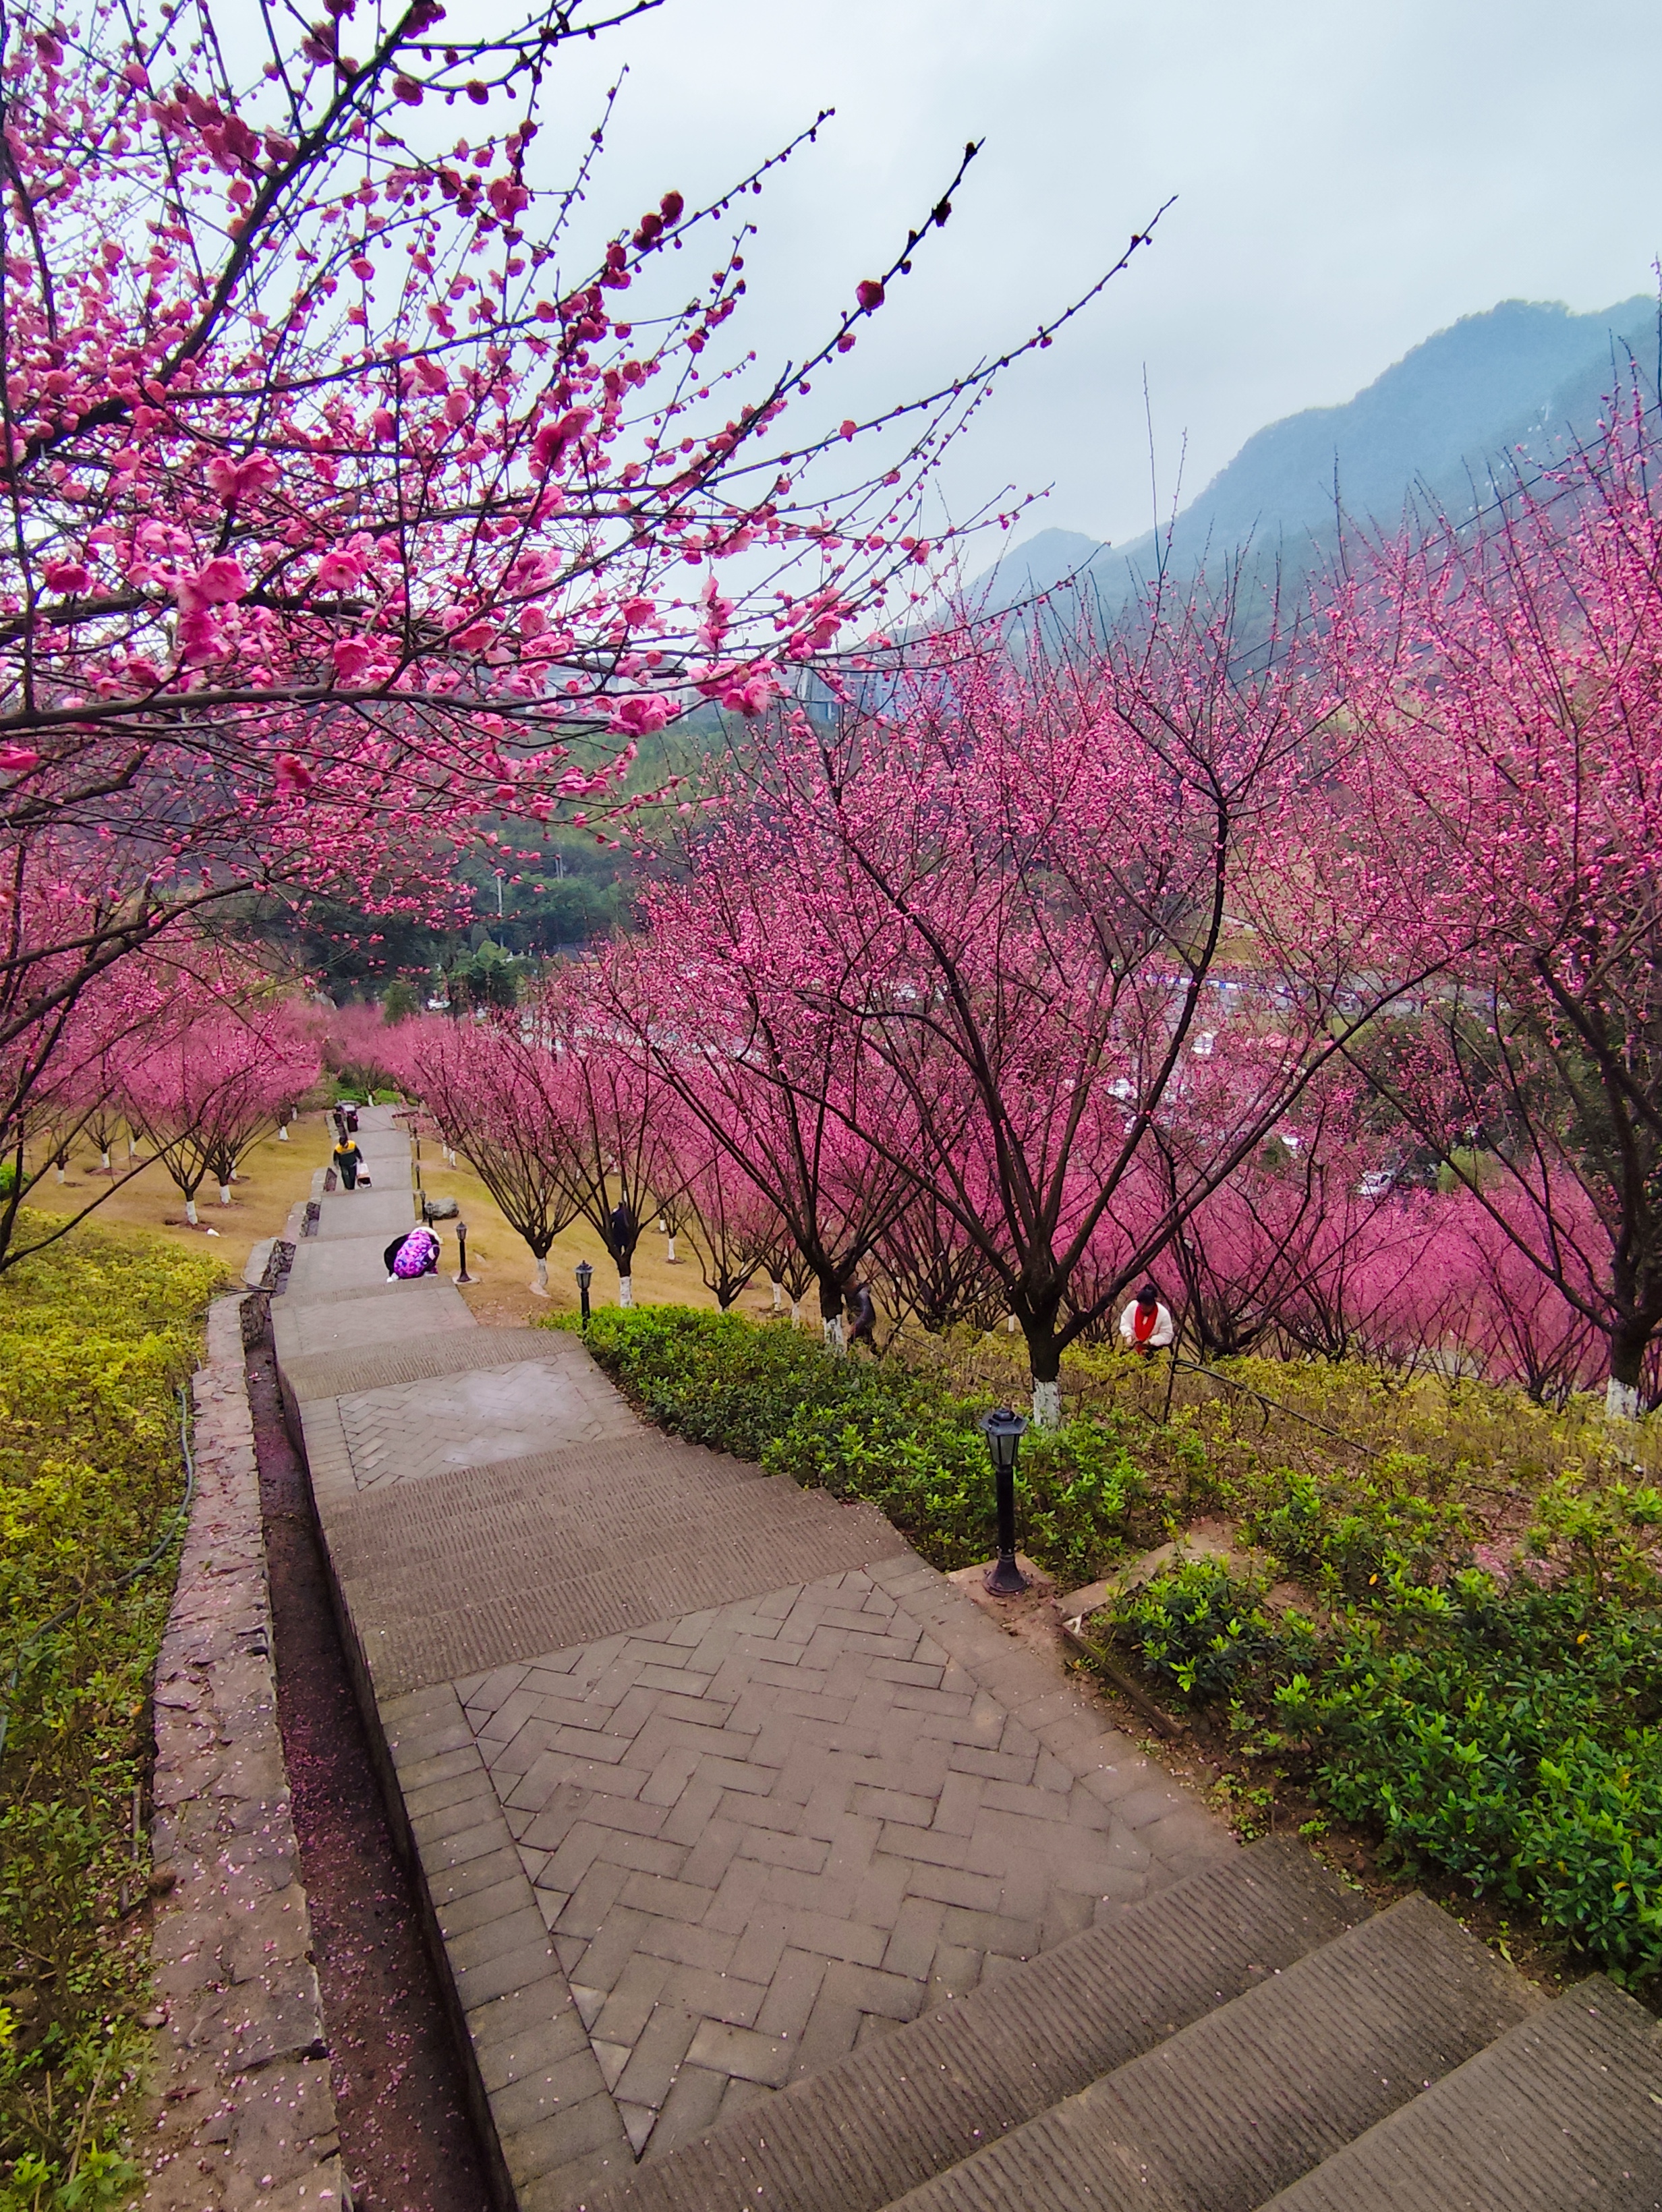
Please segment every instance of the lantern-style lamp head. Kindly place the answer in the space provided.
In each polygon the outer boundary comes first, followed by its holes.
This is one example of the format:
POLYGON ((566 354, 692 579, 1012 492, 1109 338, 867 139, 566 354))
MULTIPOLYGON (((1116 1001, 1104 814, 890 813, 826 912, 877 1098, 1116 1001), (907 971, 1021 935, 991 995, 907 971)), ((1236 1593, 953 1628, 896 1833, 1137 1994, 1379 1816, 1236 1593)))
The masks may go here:
POLYGON ((593 1265, 585 1260, 577 1263, 575 1270, 575 1279, 581 1292, 587 1293, 592 1284, 594 1271, 593 1265))
POLYGON ((987 1438, 995 1472, 1001 1474, 1012 1473, 1015 1466, 1020 1441, 1028 1425, 1026 1418, 1004 1407, 983 1415, 979 1425, 987 1438))

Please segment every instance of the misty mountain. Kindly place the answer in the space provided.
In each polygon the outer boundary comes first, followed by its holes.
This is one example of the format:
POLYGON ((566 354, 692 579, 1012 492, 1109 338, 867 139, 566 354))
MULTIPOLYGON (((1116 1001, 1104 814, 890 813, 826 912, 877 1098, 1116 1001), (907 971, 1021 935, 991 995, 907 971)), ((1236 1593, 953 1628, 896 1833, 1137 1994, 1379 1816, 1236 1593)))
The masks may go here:
MULTIPOLYGON (((1525 453, 1531 462, 1550 461, 1577 435, 1595 430, 1604 397, 1635 369, 1654 395, 1658 379, 1658 303, 1641 295, 1598 314, 1573 315, 1562 305, 1511 301, 1464 319, 1424 341, 1346 404, 1306 410, 1261 429, 1178 515, 1171 529, 1171 566, 1180 575, 1251 544, 1256 555, 1297 574, 1324 557, 1336 545, 1342 514, 1347 527, 1397 528, 1412 501, 1429 501, 1458 518, 1487 494, 1490 479, 1525 453)), ((1111 608, 1153 573, 1160 546, 1155 532, 1115 548, 1076 533, 1050 529, 1015 547, 974 587, 995 608, 1050 589, 1081 570, 1081 586, 1111 608)))

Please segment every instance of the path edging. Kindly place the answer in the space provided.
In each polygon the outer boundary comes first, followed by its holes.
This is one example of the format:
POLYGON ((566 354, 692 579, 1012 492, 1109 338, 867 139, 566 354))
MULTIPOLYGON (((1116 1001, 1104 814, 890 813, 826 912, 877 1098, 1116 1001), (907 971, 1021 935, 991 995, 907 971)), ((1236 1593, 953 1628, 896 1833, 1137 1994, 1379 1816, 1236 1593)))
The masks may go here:
POLYGON ((254 2203, 279 2212, 350 2212, 350 2197, 338 2150, 332 2081, 277 1714, 270 1597, 252 1416, 246 1385, 244 1324, 260 1312, 252 1296, 216 1298, 209 1311, 204 1361, 193 1380, 196 1494, 155 1681, 154 1881, 167 1887, 157 1905, 152 1940, 155 1992, 163 2021, 156 2033, 152 2126, 143 2145, 147 2212, 228 2212, 254 2203))

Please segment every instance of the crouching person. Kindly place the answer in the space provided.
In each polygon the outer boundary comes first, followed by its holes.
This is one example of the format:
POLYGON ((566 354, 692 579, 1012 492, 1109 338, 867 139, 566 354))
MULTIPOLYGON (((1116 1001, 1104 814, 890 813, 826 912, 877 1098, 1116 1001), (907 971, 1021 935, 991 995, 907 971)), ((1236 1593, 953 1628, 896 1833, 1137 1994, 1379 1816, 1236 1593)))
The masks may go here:
POLYGON ((384 1255, 388 1283, 412 1279, 436 1273, 441 1239, 429 1226, 420 1225, 387 1244, 384 1255))

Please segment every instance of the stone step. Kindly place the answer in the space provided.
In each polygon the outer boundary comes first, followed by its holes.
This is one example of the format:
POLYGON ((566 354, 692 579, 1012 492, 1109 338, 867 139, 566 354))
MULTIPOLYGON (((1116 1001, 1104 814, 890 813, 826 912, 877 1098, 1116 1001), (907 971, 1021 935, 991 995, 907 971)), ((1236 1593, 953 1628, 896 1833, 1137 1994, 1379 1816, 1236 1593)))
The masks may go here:
MULTIPOLYGON (((311 1355, 296 1354, 283 1360, 285 1380, 297 1402, 345 1395, 465 1372, 508 1367, 527 1362, 551 1362, 574 1371, 594 1372, 578 1340, 569 1333, 531 1328, 477 1327, 471 1330, 420 1331, 413 1323, 395 1339, 355 1347, 350 1341, 311 1355)), ((420 1279, 400 1289, 414 1293, 420 1279)))
MULTIPOLYGON (((346 1236, 315 1236, 304 1238, 297 1247, 284 1295, 298 1304, 309 1303, 320 1296, 343 1293, 349 1297, 374 1297, 382 1288, 393 1294, 385 1282, 384 1248, 394 1232, 390 1229, 346 1236)), ((413 1211, 407 1206, 400 1227, 405 1230, 413 1225, 413 1211)))
POLYGON ((379 1696, 383 1698, 796 1583, 813 1581, 906 1552, 904 1540, 870 1504, 843 1504, 746 1463, 652 1434, 443 1471, 354 1492, 322 1466, 308 1407, 306 1429, 314 1488, 336 1577, 348 1595, 379 1696))
POLYGON ((278 1361, 286 1368, 309 1354, 359 1352, 367 1346, 430 1337, 441 1331, 472 1331, 478 1325, 460 1291, 449 1282, 434 1276, 371 1291, 342 1291, 309 1300, 292 1300, 285 1294, 273 1298, 271 1308, 273 1338, 278 1361))
POLYGON ((589 2212, 706 2212, 742 2202, 802 2212, 873 2212, 942 2173, 1231 2000, 1280 1973, 1356 1923, 1367 1908, 1298 1843, 1269 1838, 1002 1973, 963 1998, 889 2035, 582 2200, 589 2212))
POLYGON ((1522 1978, 1428 1900, 1416 1895, 1353 1929, 895 2203, 911 2212, 1076 2212, 1082 2203, 1096 2212, 1252 2212, 1536 2011, 1541 2001, 1522 1978))
POLYGON ((413 1197, 401 1176, 394 1182, 374 1182, 370 1187, 320 1195, 321 1213, 315 1235, 323 1241, 380 1238, 384 1243, 413 1227, 416 1219, 413 1197))
POLYGON ((1524 2021, 1273 2199, 1274 2212, 1562 2212, 1570 2207, 1650 2212, 1662 2205, 1662 2039, 1652 2014, 1603 1977, 1595 1977, 1524 2021))

